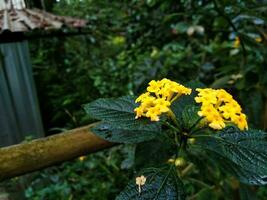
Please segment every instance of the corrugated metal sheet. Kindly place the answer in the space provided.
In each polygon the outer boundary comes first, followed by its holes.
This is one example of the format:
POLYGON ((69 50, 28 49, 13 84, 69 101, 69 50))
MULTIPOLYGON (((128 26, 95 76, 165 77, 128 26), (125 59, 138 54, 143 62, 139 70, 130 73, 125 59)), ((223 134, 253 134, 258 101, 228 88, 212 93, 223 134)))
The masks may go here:
POLYGON ((25 42, 10 43, 0 44, 0 90, 0 146, 5 146, 18 143, 24 140, 26 136, 41 137, 43 136, 43 130, 35 88, 33 78, 28 47, 28 43, 24 41, 25 42))
POLYGON ((77 28, 86 27, 86 20, 78 19, 70 17, 60 16, 54 15, 39 9, 25 9, 25 3, 20 0, 10 0, 9 3, 4 4, 4 3, 0 4, 0 33, 4 31, 17 32, 25 32, 37 29, 45 30, 50 29, 59 29, 63 27, 77 28))
POLYGON ((63 27, 76 28, 81 28, 86 26, 86 20, 76 19, 71 17, 57 16, 38 9, 26 9, 24 0, 0 0, 0 36, 1 42, 6 42, 1 44, 0 45, 0 127, 0 147, 18 143, 24 140, 27 135, 30 135, 36 137, 43 137, 43 129, 35 90, 30 61, 28 46, 27 42, 13 42, 18 41, 17 36, 29 31, 36 30, 59 29, 63 27), (14 41, 11 43, 7 43, 10 41, 14 41))
POLYGON ((22 9, 26 8, 26 5, 24 0, 0 0, 0 10, 9 9, 22 9))

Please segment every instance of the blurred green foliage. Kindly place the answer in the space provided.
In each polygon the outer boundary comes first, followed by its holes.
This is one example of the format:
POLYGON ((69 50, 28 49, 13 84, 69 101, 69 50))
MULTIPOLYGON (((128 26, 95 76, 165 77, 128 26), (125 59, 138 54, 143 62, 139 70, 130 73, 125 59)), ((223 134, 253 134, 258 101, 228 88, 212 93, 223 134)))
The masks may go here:
POLYGON ((88 123, 80 108, 83 103, 88 102, 99 97, 121 96, 127 94, 139 93, 149 80, 165 77, 182 82, 193 80, 199 80, 210 86, 226 88, 240 98, 249 117, 250 122, 257 128, 263 128, 262 113, 267 94, 266 89, 267 81, 266 58, 266 18, 264 14, 266 10, 266 5, 257 1, 214 1, 181 1, 167 0, 163 2, 155 0, 110 1, 106 0, 99 1, 62 0, 54 4, 54 12, 60 15, 69 15, 87 19, 89 23, 86 35, 33 40, 31 46, 35 75, 42 107, 47 128, 68 128, 88 123), (240 44, 236 46, 235 41, 238 36, 240 40, 240 44))
POLYGON ((126 184, 128 180, 128 173, 120 169, 121 154, 119 148, 114 148, 108 152, 102 152, 97 154, 79 158, 74 161, 65 163, 59 167, 53 167, 46 170, 42 174, 36 173, 28 177, 33 181, 25 191, 25 195, 26 199, 41 200, 53 199, 62 200, 66 199, 71 200, 79 199, 83 200, 92 199, 96 200, 109 199, 114 199, 119 190, 117 189, 123 187, 123 184, 126 184))
MULTIPOLYGON (((59 166, 51 167, 44 170, 19 177, 0 183, 0 188, 4 187, 10 195, 10 199, 19 200, 27 199, 36 200, 74 200, 78 199, 83 200, 92 199, 96 200, 109 199, 114 199, 127 182, 128 177, 133 172, 121 169, 121 161, 125 156, 120 147, 113 147, 115 148, 87 156, 82 156, 72 161, 66 162, 59 166)), ((0 189, 0 195, 2 194, 0 189)))
MULTIPOLYGON (((81 105, 101 97, 115 97, 128 94, 140 93, 149 80, 166 77, 181 83, 191 80, 198 80, 212 87, 226 88, 241 102, 250 122, 251 126, 266 129, 267 114, 264 115, 264 106, 267 107, 266 30, 266 16, 267 8, 266 1, 246 0, 211 0, 164 0, 103 0, 99 1, 87 0, 62 0, 53 3, 53 12, 60 15, 68 15, 88 19, 87 34, 70 37, 32 39, 30 43, 35 78, 46 130, 51 134, 63 129, 67 129, 80 126, 92 122, 82 110, 81 105), (236 37, 240 39, 239 44, 236 37)), ((47 170, 38 175, 31 186, 26 191, 26 198, 33 199, 113 199, 115 193, 123 188, 126 178, 124 172, 115 167, 106 163, 106 158, 100 156, 107 155, 100 153, 90 157, 85 165, 79 161, 65 164, 61 167, 47 170)), ((210 190, 201 191, 200 199, 205 199, 210 190)), ((114 156, 118 156, 113 163, 123 159, 119 156, 122 152, 118 149, 114 156)), ((196 187, 188 188, 189 194, 194 194, 196 187)), ((260 190, 260 194, 266 195, 266 191, 260 190)), ((195 170, 196 176, 200 173, 195 170)))

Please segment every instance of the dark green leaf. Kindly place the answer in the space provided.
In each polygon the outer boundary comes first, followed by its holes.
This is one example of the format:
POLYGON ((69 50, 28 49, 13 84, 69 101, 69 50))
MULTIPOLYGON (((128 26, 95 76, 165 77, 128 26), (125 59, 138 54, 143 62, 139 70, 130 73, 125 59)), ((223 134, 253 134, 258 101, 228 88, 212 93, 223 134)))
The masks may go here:
POLYGON ((102 138, 111 142, 126 143, 137 143, 150 140, 158 136, 161 131, 161 127, 160 123, 152 122, 147 119, 135 119, 135 115, 134 110, 138 105, 134 102, 134 98, 128 96, 115 99, 99 99, 89 104, 85 105, 85 110, 90 116, 103 121, 103 122, 92 129, 94 133, 102 138))
POLYGON ((185 108, 189 109, 195 105, 195 101, 194 99, 197 94, 198 93, 194 90, 197 88, 201 88, 205 86, 201 83, 196 81, 192 81, 186 84, 186 86, 192 89, 192 91, 191 95, 187 96, 182 96, 172 103, 171 108, 171 109, 174 113, 180 126, 183 127, 184 125, 183 123, 186 122, 186 123, 185 126, 187 126, 193 122, 192 120, 196 119, 197 116, 195 115, 196 109, 197 108, 192 108, 194 119, 191 119, 189 123, 187 123, 188 115, 191 115, 187 112, 190 110, 187 110, 182 114, 185 108), (183 118, 185 118, 185 121, 183 121, 183 118))
POLYGON ((197 112, 201 109, 197 106, 195 106, 189 105, 185 107, 182 113, 182 119, 183 127, 187 130, 191 128, 196 125, 199 121, 201 117, 199 116, 198 116, 197 112))
POLYGON ((263 113, 263 109, 264 105, 262 93, 258 90, 253 88, 250 92, 250 95, 246 95, 248 94, 244 92, 241 92, 241 96, 243 100, 242 104, 246 105, 245 110, 246 113, 250 115, 249 121, 253 123, 256 127, 260 127, 262 121, 261 121, 263 113))
POLYGON ((203 148, 207 150, 215 153, 221 156, 224 163, 229 162, 226 168, 236 174, 239 179, 244 183, 257 184, 266 184, 267 182, 267 134, 261 131, 254 130, 242 131, 242 132, 237 129, 233 127, 229 127, 231 128, 227 128, 216 135, 203 135, 198 138, 199 143, 203 148))
POLYGON ((158 136, 161 132, 161 126, 157 123, 151 123, 147 124, 143 123, 136 124, 133 126, 129 126, 119 125, 121 126, 112 125, 108 123, 102 123, 91 129, 93 132, 100 137, 106 140, 111 142, 124 143, 137 143, 150 140, 153 139, 158 136))
POLYGON ((237 165, 229 159, 220 155, 221 154, 215 153, 217 152, 207 150, 206 152, 209 154, 210 158, 212 158, 219 166, 223 171, 232 175, 239 179, 239 181, 245 184, 254 185, 263 185, 267 184, 266 175, 264 175, 257 173, 252 172, 238 165, 237 165))
POLYGON ((139 193, 138 188, 136 184, 135 179, 130 182, 126 187, 119 195, 115 200, 185 200, 185 193, 183 188, 183 184, 172 167, 168 169, 159 169, 155 168, 146 170, 140 175, 144 175, 146 178, 145 186, 144 184, 141 188, 141 193, 139 193))
POLYGON ((174 151, 175 151, 175 147, 172 145, 162 141, 157 140, 153 140, 151 141, 145 142, 138 144, 136 150, 135 167, 138 169, 146 167, 149 167, 161 165, 165 162, 166 163, 168 159, 172 156, 174 151))
POLYGON ((85 105, 84 108, 86 112, 90 117, 107 122, 114 125, 116 124, 119 125, 125 125, 123 126, 133 125, 138 123, 136 119, 135 121, 135 116, 134 109, 138 106, 134 101, 134 97, 129 96, 126 96, 115 99, 112 98, 108 99, 99 99, 90 103, 85 105))
POLYGON ((230 79, 230 76, 224 76, 220 78, 218 78, 214 81, 210 87, 213 88, 219 88, 223 87, 227 84, 230 79))

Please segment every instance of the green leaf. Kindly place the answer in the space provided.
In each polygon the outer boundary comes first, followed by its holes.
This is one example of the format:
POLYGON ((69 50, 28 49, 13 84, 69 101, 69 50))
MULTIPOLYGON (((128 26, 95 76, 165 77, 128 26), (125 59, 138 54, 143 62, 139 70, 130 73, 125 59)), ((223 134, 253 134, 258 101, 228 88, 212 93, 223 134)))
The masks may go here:
POLYGON ((263 175, 251 172, 237 165, 227 158, 222 156, 216 152, 209 150, 203 150, 203 148, 195 148, 198 146, 193 146, 195 147, 190 149, 190 153, 188 155, 190 160, 200 168, 200 171, 202 176, 203 174, 203 179, 213 181, 214 178, 212 174, 209 175, 211 176, 205 176, 206 173, 210 173, 206 169, 210 168, 215 170, 216 172, 216 167, 220 168, 222 173, 225 174, 230 174, 231 176, 235 176, 241 182, 245 184, 252 185, 262 185, 266 184, 266 180, 264 176, 263 175), (201 168, 203 166, 209 166, 206 168, 201 168))
POLYGON ((224 76, 220 78, 218 78, 212 83, 210 87, 213 88, 221 88, 225 86, 225 84, 226 86, 231 77, 227 75, 228 76, 224 76))
POLYGON ((185 194, 182 183, 172 166, 170 168, 164 169, 153 168, 145 170, 141 175, 145 175, 146 179, 145 185, 141 186, 141 192, 139 193, 138 187, 136 184, 135 179, 131 181, 121 193, 117 196, 116 200, 172 200, 185 200, 185 194))
POLYGON ((150 140, 158 136, 161 132, 161 124, 157 122, 152 122, 147 119, 135 119, 134 109, 138 106, 134 101, 133 97, 123 97, 116 99, 99 99, 93 102, 86 105, 85 109, 88 114, 97 119, 104 121, 95 127, 91 129, 95 134, 104 139, 111 142, 126 143, 137 143, 150 140))
POLYGON ((205 149, 218 155, 221 156, 224 163, 228 162, 229 163, 224 167, 229 170, 239 178, 242 182, 251 184, 255 184, 259 185, 267 183, 267 134, 264 132, 255 130, 241 131, 234 127, 230 127, 223 130, 218 134, 214 135, 200 135, 196 136, 200 145, 205 149))
POLYGON ((177 120, 181 127, 182 123, 181 123, 182 121, 182 113, 185 107, 186 107, 193 104, 194 102, 193 103, 193 98, 191 97, 192 93, 190 96, 185 96, 181 97, 174 101, 171 105, 171 109, 175 115, 177 120))
POLYGON ((247 92, 241 91, 241 97, 243 101, 242 103, 247 106, 245 108, 245 113, 247 113, 249 117, 249 122, 253 123, 256 127, 261 127, 262 120, 262 116, 264 112, 262 108, 264 108, 264 105, 262 93, 257 89, 253 88, 249 91, 250 95, 246 95, 249 93, 247 92))
POLYGON ((171 108, 176 116, 177 117, 181 117, 181 114, 186 105, 195 105, 195 101, 194 99, 197 94, 198 93, 194 90, 197 88, 202 88, 206 86, 201 83, 201 82, 194 81, 190 81, 190 82, 186 84, 186 87, 188 87, 192 89, 192 91, 191 95, 189 95, 183 96, 179 98, 173 102, 171 108))
POLYGON ((102 123, 92 128, 92 130, 95 134, 104 139, 111 142, 122 143, 138 143, 154 139, 155 138, 161 134, 161 128, 158 123, 142 124, 138 124, 135 126, 114 126, 110 124, 106 123, 102 123))
POLYGON ((161 165, 165 162, 166 163, 169 158, 173 155, 173 152, 177 151, 176 146, 170 144, 165 141, 157 140, 151 140, 153 141, 144 142, 137 145, 135 155, 136 155, 135 160, 135 168, 140 169, 146 167, 154 167, 160 165, 161 165))
POLYGON ((206 152, 209 154, 210 158, 212 158, 219 166, 223 171, 232 175, 239 179, 239 181, 245 184, 252 185, 263 185, 267 184, 266 175, 264 175, 257 173, 252 172, 238 165, 237 165, 229 159, 220 155, 221 154, 215 153, 217 152, 207 150, 206 152))
POLYGON ((201 118, 197 113, 200 109, 200 107, 199 106, 195 106, 189 105, 185 107, 182 113, 182 118, 183 128, 184 126, 185 130, 188 130, 194 127, 195 126, 196 126, 200 119, 201 118))
POLYGON ((186 122, 188 118, 186 115, 188 114, 188 110, 186 110, 183 117, 182 114, 185 108, 187 108, 187 109, 195 105, 196 104, 194 99, 197 94, 195 90, 197 88, 201 88, 205 86, 201 83, 196 81, 192 81, 186 84, 186 86, 192 89, 192 91, 191 95, 185 96, 183 96, 174 101, 171 106, 171 109, 175 115, 180 126, 183 127, 183 118, 186 118, 185 121, 186 122))
POLYGON ((112 98, 108 99, 102 98, 85 105, 84 108, 87 114, 91 117, 95 119, 102 120, 109 123, 110 124, 115 125, 122 125, 126 126, 136 124, 139 122, 135 118, 135 116, 134 109, 139 106, 134 102, 134 97, 130 96, 125 96, 116 99, 112 98))

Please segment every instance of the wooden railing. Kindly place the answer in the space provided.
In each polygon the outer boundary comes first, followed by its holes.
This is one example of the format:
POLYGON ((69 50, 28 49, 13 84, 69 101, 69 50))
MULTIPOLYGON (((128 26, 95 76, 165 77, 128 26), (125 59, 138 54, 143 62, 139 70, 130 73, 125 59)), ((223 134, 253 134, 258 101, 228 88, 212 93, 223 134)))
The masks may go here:
POLYGON ((11 146, 2 148, 0 148, 0 181, 21 175, 38 170, 61 163, 65 161, 71 160, 77 157, 98 151, 115 145, 104 140, 98 137, 92 133, 89 129, 92 125, 87 126, 75 129, 45 138, 33 140, 29 142, 11 146))

